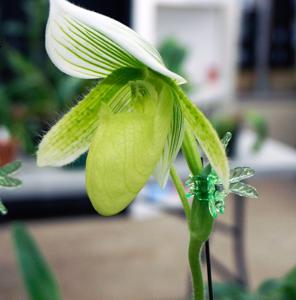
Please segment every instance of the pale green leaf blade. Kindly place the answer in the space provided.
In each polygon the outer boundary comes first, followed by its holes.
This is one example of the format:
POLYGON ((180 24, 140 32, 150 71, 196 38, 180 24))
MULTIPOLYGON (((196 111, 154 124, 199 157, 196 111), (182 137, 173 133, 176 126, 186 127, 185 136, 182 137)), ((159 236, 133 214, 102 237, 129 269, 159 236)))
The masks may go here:
POLYGON ((172 115, 172 98, 169 90, 165 90, 161 93, 160 100, 152 101, 149 96, 147 100, 143 99, 143 110, 137 105, 135 111, 109 115, 104 112, 104 116, 93 140, 88 155, 86 169, 86 184, 88 194, 95 209, 101 214, 107 216, 116 214, 128 206, 145 184, 151 175, 162 153, 170 127, 172 115))
POLYGON ((0 214, 5 215, 7 214, 7 209, 1 200, 0 198, 0 214))
POLYGON ((27 292, 28 296, 30 300, 61 300, 61 297, 59 289, 58 284, 50 268, 42 254, 37 245, 28 231, 23 225, 14 225, 12 229, 12 235, 14 242, 17 259, 21 272, 22 276, 27 292))
POLYGON ((107 104, 113 112, 118 112, 127 110, 131 101, 131 95, 129 81, 140 79, 143 75, 141 70, 128 68, 123 68, 114 72, 100 83, 86 95, 84 99, 73 108, 56 124, 52 128, 44 137, 41 142, 37 154, 37 164, 40 166, 61 166, 69 163, 73 161, 88 149, 99 123, 99 110, 102 103, 107 104))
POLYGON ((3 177, 0 177, 0 187, 10 188, 14 188, 18 187, 23 183, 18 179, 7 176, 3 177))
POLYGON ((209 121, 201 111, 190 101, 179 87, 175 85, 175 89, 179 96, 180 105, 186 119, 190 127, 198 141, 201 147, 205 153, 212 167, 216 172, 221 179, 223 183, 225 189, 228 189, 229 181, 229 166, 228 161, 225 150, 219 138, 217 133, 209 121))
POLYGON ((20 169, 21 165, 21 161, 16 161, 9 163, 2 167, 0 167, 0 175, 1 177, 14 174, 20 169))
POLYGON ((258 193, 255 188, 247 184, 241 182, 237 182, 235 183, 231 183, 229 188, 230 192, 231 192, 238 195, 243 197, 254 198, 258 198, 258 193))
POLYGON ((249 167, 237 167, 231 170, 230 171, 230 178, 229 182, 231 183, 235 183, 240 181, 251 177, 255 175, 255 170, 249 167))
POLYGON ((50 0, 50 13, 47 26, 46 35, 46 48, 49 56, 57 67, 67 74, 81 78, 101 78, 106 76, 115 70, 122 67, 137 67, 146 66, 162 74, 171 78, 180 83, 186 82, 182 77, 168 70, 164 65, 158 51, 135 32, 126 26, 110 18, 94 12, 84 9, 64 0, 50 0))
POLYGON ((171 166, 175 160, 179 151, 181 147, 184 135, 184 118, 179 106, 179 103, 175 100, 173 108, 173 115, 170 132, 168 136, 166 144, 160 160, 158 163, 156 168, 154 172, 154 176, 162 188, 166 185, 168 178, 171 166))

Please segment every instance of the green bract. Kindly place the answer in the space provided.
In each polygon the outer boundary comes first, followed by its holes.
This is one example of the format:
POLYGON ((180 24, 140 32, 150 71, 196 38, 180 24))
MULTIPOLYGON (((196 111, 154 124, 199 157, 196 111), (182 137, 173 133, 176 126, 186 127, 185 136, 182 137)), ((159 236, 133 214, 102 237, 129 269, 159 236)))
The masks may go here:
POLYGON ((132 30, 112 19, 78 7, 64 0, 50 0, 50 13, 46 33, 46 49, 53 63, 64 72, 72 76, 83 78, 104 78, 71 110, 46 134, 39 146, 37 161, 39 166, 60 166, 70 163, 89 149, 86 168, 86 179, 87 191, 93 205, 98 212, 105 215, 113 215, 125 208, 134 198, 153 174, 161 186, 165 185, 168 178, 170 168, 174 161, 182 144, 185 125, 192 131, 216 172, 227 189, 229 180, 229 170, 225 151, 214 129, 200 110, 194 106, 178 86, 186 81, 183 78, 167 69, 157 51, 132 30))

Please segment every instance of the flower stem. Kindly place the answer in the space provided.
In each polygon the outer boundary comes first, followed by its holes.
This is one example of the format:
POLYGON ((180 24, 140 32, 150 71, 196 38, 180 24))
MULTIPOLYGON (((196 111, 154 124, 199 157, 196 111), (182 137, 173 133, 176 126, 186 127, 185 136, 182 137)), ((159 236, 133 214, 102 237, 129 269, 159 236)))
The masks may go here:
POLYGON ((189 252, 188 250, 190 269, 191 267, 193 290, 193 294, 194 300, 204 300, 204 292, 203 279, 201 273, 201 269, 200 254, 202 247, 204 243, 209 237, 212 231, 213 219, 210 215, 207 202, 194 199, 192 205, 191 212, 190 229, 190 233, 189 252))
POLYGON ((172 166, 170 170, 170 174, 173 182, 175 186, 182 203, 186 218, 189 228, 190 226, 190 206, 184 190, 184 187, 181 180, 178 175, 176 171, 175 167, 172 166))
POLYGON ((203 300, 204 298, 204 292, 203 279, 200 261, 200 255, 203 244, 202 242, 190 235, 190 239, 188 251, 188 257, 192 275, 193 297, 194 300, 203 300))
MULTIPOLYGON (((208 238, 212 230, 213 220, 209 212, 208 203, 200 200, 194 197, 192 204, 190 215, 190 237, 188 253, 189 263, 192 275, 193 295, 193 300, 204 300, 204 288, 200 258, 200 254, 203 244, 208 238)), ((187 162, 189 168, 194 176, 202 174, 203 167, 200 155, 193 134, 186 127, 182 149, 183 153, 187 162)))
POLYGON ((183 143, 182 146, 182 151, 183 153, 189 168, 192 173, 192 175, 199 175, 202 171, 203 167, 200 155, 197 146, 195 139, 193 135, 186 126, 183 143))

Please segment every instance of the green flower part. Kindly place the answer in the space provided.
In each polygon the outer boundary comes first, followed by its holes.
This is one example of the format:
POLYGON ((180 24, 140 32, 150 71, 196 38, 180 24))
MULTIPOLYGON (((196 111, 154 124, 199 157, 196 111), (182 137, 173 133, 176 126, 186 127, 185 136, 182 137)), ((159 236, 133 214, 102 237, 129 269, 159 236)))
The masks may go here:
POLYGON ((157 50, 129 28, 110 18, 84 9, 63 0, 51 0, 49 17, 46 32, 46 49, 53 63, 62 71, 69 75, 81 78, 104 78, 86 96, 59 121, 51 129, 41 141, 37 154, 37 162, 39 166, 62 166, 72 162, 82 154, 89 150, 86 167, 86 185, 88 194, 93 205, 98 212, 104 215, 113 215, 125 208, 135 198, 152 174, 162 187, 166 184, 170 169, 182 144, 185 126, 189 127, 207 156, 211 164, 226 188, 229 181, 229 169, 226 154, 215 130, 204 115, 186 96, 178 85, 186 82, 183 78, 167 69, 157 50))
MULTIPOLYGON (((209 165, 204 168, 204 171, 202 175, 194 176, 190 175, 188 179, 185 184, 189 187, 190 191, 186 195, 187 199, 193 197, 193 200, 204 201, 208 202, 209 211, 212 217, 216 219, 219 214, 224 214, 225 208, 225 200, 227 196, 231 193, 233 193, 243 197, 254 198, 258 198, 258 194, 255 188, 240 181, 251 177, 255 174, 254 170, 248 167, 236 167, 230 171, 229 188, 228 190, 224 189, 221 181, 216 172, 209 165), (210 169, 209 173, 207 169, 210 169)), ((231 138, 231 133, 227 132, 221 141, 225 148, 226 148, 231 138)))

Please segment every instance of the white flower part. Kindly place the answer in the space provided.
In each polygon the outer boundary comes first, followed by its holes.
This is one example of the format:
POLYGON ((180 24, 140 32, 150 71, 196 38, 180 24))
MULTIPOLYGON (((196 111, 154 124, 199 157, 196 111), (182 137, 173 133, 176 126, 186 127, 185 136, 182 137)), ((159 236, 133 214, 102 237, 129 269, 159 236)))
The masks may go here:
POLYGON ((65 0, 50 0, 50 10, 46 33, 46 49, 50 58, 53 62, 60 70, 69 75, 80 78, 100 78, 105 77, 117 69, 123 67, 141 67, 145 66, 174 80, 179 84, 184 84, 186 80, 166 68, 157 50, 128 27, 108 17, 79 7, 65 0))

